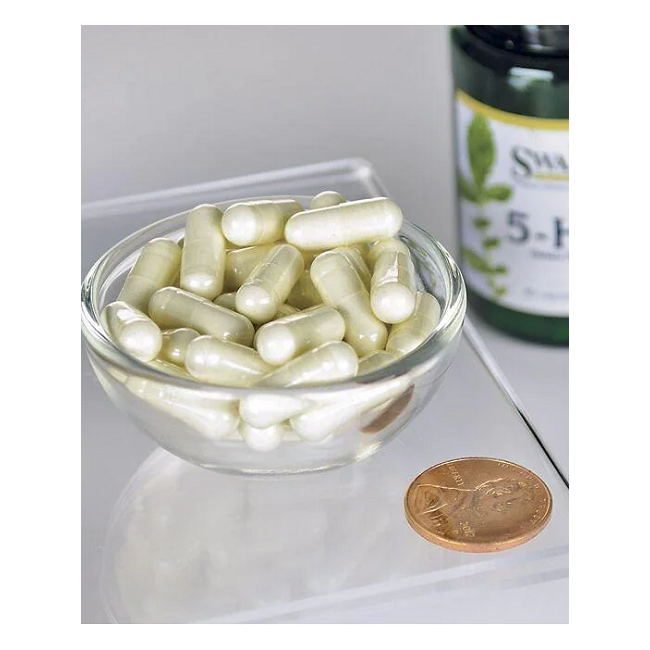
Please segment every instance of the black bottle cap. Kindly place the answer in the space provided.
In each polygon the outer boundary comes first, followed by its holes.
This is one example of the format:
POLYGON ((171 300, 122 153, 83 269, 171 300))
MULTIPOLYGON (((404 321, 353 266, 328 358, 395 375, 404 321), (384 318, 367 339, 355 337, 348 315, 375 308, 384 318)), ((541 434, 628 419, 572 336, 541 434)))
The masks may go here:
POLYGON ((569 25, 509 25, 503 26, 467 25, 467 29, 487 43, 505 50, 523 54, 564 57, 569 57, 569 25))

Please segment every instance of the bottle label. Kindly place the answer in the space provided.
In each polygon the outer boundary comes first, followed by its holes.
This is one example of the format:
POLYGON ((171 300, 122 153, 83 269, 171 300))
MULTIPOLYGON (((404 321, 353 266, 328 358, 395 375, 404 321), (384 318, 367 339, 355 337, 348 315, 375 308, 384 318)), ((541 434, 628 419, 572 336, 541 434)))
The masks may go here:
POLYGON ((457 89, 456 94, 456 114, 459 210, 461 223, 462 265, 465 281, 476 293, 491 301, 516 310, 538 315, 568 317, 569 308, 569 120, 536 118, 505 112, 486 105, 457 89))

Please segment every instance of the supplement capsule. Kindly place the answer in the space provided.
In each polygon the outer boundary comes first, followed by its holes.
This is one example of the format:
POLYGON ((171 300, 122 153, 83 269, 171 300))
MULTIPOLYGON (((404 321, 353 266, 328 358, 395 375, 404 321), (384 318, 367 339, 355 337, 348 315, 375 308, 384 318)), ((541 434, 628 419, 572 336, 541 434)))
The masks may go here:
POLYGON ((187 348, 185 365, 192 377, 209 383, 228 386, 250 386, 262 377, 272 371, 273 367, 263 361, 256 351, 246 346, 221 340, 210 336, 200 336, 192 341, 187 348))
POLYGON ((350 262, 361 279, 366 289, 370 290, 372 275, 361 253, 357 248, 351 247, 339 247, 333 250, 335 250, 343 254, 350 262))
POLYGON ((402 223, 402 213, 396 203, 387 198, 375 198, 343 203, 335 206, 300 212, 290 217, 286 224, 284 236, 287 242, 305 250, 331 249, 337 246, 345 246, 356 243, 368 242, 391 237, 399 231, 402 223))
POLYGON ((332 435, 358 425, 363 414, 388 400, 401 394, 407 388, 409 380, 405 377, 399 377, 383 383, 351 391, 342 399, 336 402, 308 410, 290 419, 290 426, 299 437, 310 442, 320 442, 332 435))
POLYGON ((191 378, 189 374, 185 369, 178 366, 173 363, 157 358, 147 364, 151 367, 164 373, 186 378, 191 378))
POLYGON ((262 393, 253 393, 241 399, 239 406, 239 412, 242 419, 253 427, 264 428, 283 422, 305 410, 306 404, 302 398, 281 394, 269 395, 262 393))
POLYGON ((245 422, 241 422, 239 431, 246 445, 253 450, 261 452, 267 452, 277 448, 280 444, 285 434, 290 431, 289 427, 283 424, 278 424, 263 428, 256 428, 245 422))
POLYGON ((236 311, 236 292, 232 291, 234 292, 224 293, 215 298, 213 302, 217 305, 224 308, 232 311, 236 311))
POLYGON ((219 306, 208 300, 174 287, 168 287, 158 291, 152 296, 149 306, 149 313, 152 319, 161 327, 165 329, 172 329, 182 327, 192 328, 201 334, 207 334, 226 341, 247 345, 251 345, 254 334, 254 329, 252 324, 245 316, 219 306))
POLYGON ((299 310, 292 306, 286 303, 284 303, 278 307, 277 316, 278 318, 282 318, 294 314, 299 313, 299 310))
POLYGON ((106 306, 100 316, 100 320, 105 330, 121 349, 140 360, 146 362, 153 360, 158 354, 162 345, 162 333, 157 324, 145 314, 122 301, 117 301, 106 306))
POLYGON ((125 386, 133 394, 157 409, 181 421, 206 438, 213 440, 220 440, 232 434, 237 428, 240 421, 235 401, 221 400, 203 395, 199 392, 188 389, 180 388, 159 382, 132 376, 126 382, 125 386))
POLYGON ((288 304, 300 310, 303 310, 324 303, 311 278, 310 271, 303 271, 298 278, 287 299, 288 304))
POLYGON ((384 350, 379 350, 372 352, 359 360, 359 368, 357 376, 371 373, 396 361, 398 357, 392 353, 384 350))
POLYGON ((185 358, 187 347, 192 340, 199 336, 199 332, 190 328, 180 328, 176 329, 162 331, 162 346, 158 356, 160 360, 173 364, 184 369, 185 358))
POLYGON ((222 227, 225 237, 231 242, 239 246, 248 246, 269 243, 282 239, 286 220, 292 215, 303 210, 302 204, 293 200, 281 200, 275 201, 261 200, 259 201, 237 203, 226 209, 222 221, 222 227))
POLYGON ((224 291, 229 292, 236 291, 245 281, 258 263, 262 261, 274 246, 273 244, 265 245, 255 246, 229 251, 226 256, 226 262, 224 286, 224 291))
POLYGON ((291 387, 309 385, 316 385, 346 380, 357 375, 358 359, 353 347, 343 342, 333 341, 324 344, 297 357, 257 382, 256 386, 265 387, 291 387))
POLYGON ((333 206, 346 202, 346 200, 342 195, 335 191, 323 191, 312 198, 310 205, 310 209, 315 209, 333 206))
POLYGON ((284 364, 307 351, 330 341, 341 341, 345 333, 345 323, 342 317, 335 309, 324 305, 314 307, 298 313, 275 320, 262 326, 257 332, 255 338, 255 347, 262 358, 268 363, 276 366, 284 364))
POLYGON ((254 323, 258 324, 268 322, 275 316, 280 305, 285 302, 303 270, 304 264, 301 254, 295 247, 287 244, 279 244, 272 248, 262 262, 257 265, 237 292, 236 299, 236 307, 238 312, 245 315, 254 323))
POLYGON ((154 292, 164 287, 169 286, 175 281, 179 272, 181 259, 181 251, 178 245, 170 239, 159 238, 150 241, 142 249, 137 261, 129 273, 117 299, 146 314, 148 307, 149 301, 154 292))
POLYGON ((324 302, 338 310, 343 317, 346 327, 344 340, 352 346, 360 357, 385 347, 388 334, 385 325, 375 317, 371 309, 369 295, 359 276, 346 256, 336 251, 329 251, 322 254, 314 261, 310 270, 311 277, 324 302))
POLYGON ((407 320, 392 326, 386 346, 386 350, 400 356, 407 354, 416 348, 427 339, 434 330, 440 319, 440 306, 437 300, 433 295, 423 292, 416 292, 415 308, 412 315, 407 320))
POLYGON ((185 290, 207 299, 211 300, 221 293, 223 288, 225 268, 225 243, 220 224, 222 212, 212 205, 200 205, 190 211, 187 218, 181 262, 180 281, 180 287, 185 290))
POLYGON ((366 258, 371 269, 374 269, 374 266, 379 256, 386 252, 404 253, 410 255, 410 252, 407 246, 399 238, 390 238, 388 239, 379 240, 370 246, 366 254, 366 258))
POLYGON ((415 307, 416 282, 415 275, 415 268, 408 252, 395 252, 387 250, 378 256, 374 265, 370 289, 371 305, 373 312, 381 321, 392 324, 399 323, 407 319, 412 314, 415 307))

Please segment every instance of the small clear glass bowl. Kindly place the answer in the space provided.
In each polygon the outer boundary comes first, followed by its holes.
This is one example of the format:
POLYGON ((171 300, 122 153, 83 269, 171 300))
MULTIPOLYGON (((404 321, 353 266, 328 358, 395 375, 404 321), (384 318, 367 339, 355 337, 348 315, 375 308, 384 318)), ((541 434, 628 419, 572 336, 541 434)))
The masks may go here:
MULTIPOLYGON (((115 345, 98 320, 103 307, 116 299, 126 275, 135 262, 142 247, 153 238, 165 237, 177 240, 183 235, 187 211, 158 221, 130 235, 107 252, 93 265, 82 285, 82 330, 91 366, 109 397, 146 433, 166 450, 194 464, 218 471, 259 474, 294 473, 322 470, 348 464, 370 456, 401 431, 424 406, 438 389, 457 350, 466 309, 466 292, 460 270, 448 252, 422 229, 405 221, 399 235, 410 249, 418 277, 418 288, 434 294, 441 304, 441 318, 433 334, 418 348, 389 366, 342 383, 290 389, 222 387, 164 373, 128 355, 115 345), (281 444, 268 452, 248 447, 239 432, 239 404, 242 399, 267 408, 299 414, 304 423, 300 438, 287 424, 281 444)), ((308 207, 311 197, 299 196, 257 197, 245 200, 291 198, 308 207)), ((217 204, 222 211, 241 199, 217 204)))

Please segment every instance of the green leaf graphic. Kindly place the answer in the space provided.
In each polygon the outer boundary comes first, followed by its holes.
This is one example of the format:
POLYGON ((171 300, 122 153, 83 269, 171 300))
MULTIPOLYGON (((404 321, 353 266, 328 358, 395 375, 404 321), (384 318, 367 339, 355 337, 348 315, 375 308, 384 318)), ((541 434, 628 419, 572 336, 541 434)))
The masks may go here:
POLYGON ((493 270, 495 274, 501 274, 505 275, 508 271, 508 267, 504 265, 496 265, 493 270))
POLYGON ((495 294, 497 298, 501 297, 507 293, 507 287, 495 287, 495 294))
POLYGON ((495 162, 496 152, 493 137, 488 123, 482 115, 476 114, 473 119, 468 128, 467 141, 470 167, 477 189, 481 192, 484 186, 485 181, 489 174, 495 162))
POLYGON ((485 195, 489 200, 498 201, 506 201, 510 199, 513 193, 512 187, 506 184, 495 184, 488 187, 485 191, 485 195))
POLYGON ((458 173, 458 191, 460 196, 471 202, 475 203, 479 203, 479 196, 477 191, 472 182, 464 177, 461 173, 458 173))
POLYGON ((482 216, 474 218, 473 223, 474 227, 479 230, 485 230, 491 225, 491 221, 485 217, 482 216))
POLYGON ((482 244, 484 248, 488 249, 497 248, 500 246, 500 239, 499 239, 495 237, 490 237, 492 238, 487 238, 483 240, 482 244))
POLYGON ((467 261, 471 267, 478 271, 485 273, 489 273, 491 269, 490 266, 485 259, 484 259, 478 254, 472 250, 467 248, 463 248, 462 251, 464 257, 467 261))

